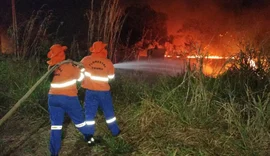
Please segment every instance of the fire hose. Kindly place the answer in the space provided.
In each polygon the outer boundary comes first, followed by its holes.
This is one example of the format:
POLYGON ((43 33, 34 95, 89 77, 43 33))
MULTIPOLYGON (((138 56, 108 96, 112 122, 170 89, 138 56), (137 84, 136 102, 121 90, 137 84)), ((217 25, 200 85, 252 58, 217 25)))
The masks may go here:
POLYGON ((63 64, 72 63, 76 65, 81 67, 82 65, 81 63, 71 60, 65 60, 59 63, 54 66, 49 70, 34 84, 20 100, 18 100, 16 104, 0 119, 0 128, 4 122, 11 117, 20 106, 32 93, 43 80, 48 76, 57 68, 61 65, 63 64))

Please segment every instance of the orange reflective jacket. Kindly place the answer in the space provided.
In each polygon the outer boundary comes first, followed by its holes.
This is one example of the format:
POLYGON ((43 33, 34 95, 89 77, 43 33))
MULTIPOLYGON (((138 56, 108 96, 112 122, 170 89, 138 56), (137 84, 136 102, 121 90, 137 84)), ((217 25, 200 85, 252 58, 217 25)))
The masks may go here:
POLYGON ((105 48, 106 44, 103 43, 99 41, 94 43, 92 47, 89 49, 92 53, 91 56, 87 56, 83 58, 81 62, 84 66, 85 67, 85 71, 84 73, 85 77, 83 81, 82 82, 82 87, 86 89, 100 91, 106 91, 110 90, 110 86, 108 83, 109 80, 114 78, 114 67, 111 61, 112 60, 107 59, 107 51, 105 48))
POLYGON ((112 63, 109 59, 105 58, 89 56, 87 56, 81 61, 85 68, 85 73, 84 71, 85 76, 84 80, 82 82, 82 87, 86 89, 93 90, 102 91, 106 91, 110 90, 110 85, 109 87, 108 81, 113 78, 114 78, 114 67, 112 63))
POLYGON ((54 75, 49 92, 49 94, 63 95, 72 96, 77 96, 77 87, 76 82, 81 80, 83 78, 83 74, 81 73, 80 69, 71 63, 67 63, 69 64, 63 64, 54 71, 54 75))

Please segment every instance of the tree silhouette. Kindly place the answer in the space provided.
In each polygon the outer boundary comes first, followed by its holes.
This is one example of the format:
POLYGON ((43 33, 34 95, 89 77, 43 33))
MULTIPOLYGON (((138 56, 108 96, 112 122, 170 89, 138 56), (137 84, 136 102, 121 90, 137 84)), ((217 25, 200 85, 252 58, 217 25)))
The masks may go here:
POLYGON ((126 39, 126 34, 128 34, 131 30, 130 37, 130 45, 132 45, 138 41, 143 39, 152 41, 154 40, 161 41, 165 41, 167 37, 167 29, 166 25, 167 19, 167 15, 164 13, 155 11, 155 10, 150 7, 152 6, 146 5, 133 5, 131 6, 126 8, 125 13, 127 15, 123 28, 121 37, 123 41, 126 39))

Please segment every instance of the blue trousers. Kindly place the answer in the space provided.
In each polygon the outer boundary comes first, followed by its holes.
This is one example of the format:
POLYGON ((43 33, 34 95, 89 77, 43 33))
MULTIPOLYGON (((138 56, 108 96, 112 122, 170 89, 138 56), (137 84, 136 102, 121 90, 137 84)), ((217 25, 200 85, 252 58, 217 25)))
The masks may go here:
POLYGON ((61 141, 62 125, 64 120, 64 116, 66 112, 71 119, 80 132, 85 136, 83 137, 87 137, 91 134, 88 128, 85 123, 85 120, 83 110, 79 102, 79 100, 77 96, 72 96, 57 95, 53 95, 49 94, 48 97, 48 101, 50 117, 51 124, 50 145, 50 151, 52 155, 56 155, 59 153, 61 146, 61 141))
POLYGON ((99 106, 103 112, 104 116, 105 116, 106 122, 112 134, 112 135, 116 135, 120 132, 116 119, 114 112, 113 104, 111 95, 110 91, 100 91, 86 90, 85 97, 85 119, 86 124, 90 129, 90 134, 93 135, 94 135, 95 129, 95 117, 97 113, 99 106))

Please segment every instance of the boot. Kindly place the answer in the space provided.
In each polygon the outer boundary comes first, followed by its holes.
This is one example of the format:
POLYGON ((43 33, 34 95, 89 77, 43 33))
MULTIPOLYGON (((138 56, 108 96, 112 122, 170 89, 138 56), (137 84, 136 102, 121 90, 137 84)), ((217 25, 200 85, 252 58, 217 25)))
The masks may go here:
POLYGON ((95 140, 93 136, 94 135, 90 135, 86 137, 85 138, 86 143, 87 141, 88 146, 94 146, 95 144, 95 140))

